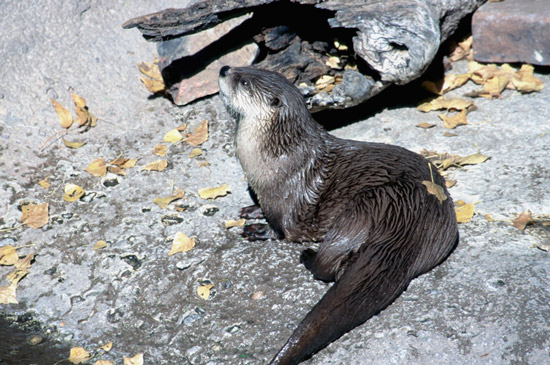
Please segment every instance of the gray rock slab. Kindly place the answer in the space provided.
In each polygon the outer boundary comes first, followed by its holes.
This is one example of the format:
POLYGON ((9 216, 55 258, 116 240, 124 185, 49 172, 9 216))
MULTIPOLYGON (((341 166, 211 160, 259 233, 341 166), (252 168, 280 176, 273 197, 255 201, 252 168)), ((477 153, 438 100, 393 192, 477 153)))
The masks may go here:
MULTIPOLYGON (((114 349, 98 358, 116 360, 142 352, 148 364, 266 364, 328 287, 314 280, 297 259, 304 245, 277 241, 250 243, 239 238, 239 229, 225 230, 223 221, 237 218, 238 208, 251 203, 232 145, 233 124, 216 95, 181 108, 162 98, 152 98, 139 80, 137 63, 155 58, 154 45, 144 42, 139 34, 122 30, 120 24, 132 17, 174 5, 170 2, 134 3, 49 1, 47 5, 8 0, 0 3, 0 46, 3 61, 0 77, 0 245, 26 246, 18 249, 19 255, 37 254, 28 276, 19 283, 16 304, 0 305, 0 312, 8 314, 30 312, 65 341, 91 350, 112 340, 114 349), (59 139, 51 138, 62 130, 48 98, 52 97, 72 110, 71 91, 84 97, 99 124, 84 134, 72 133, 66 138, 86 140, 88 144, 76 150, 66 148, 59 139), (184 143, 169 146, 167 169, 162 172, 140 171, 143 165, 159 158, 150 153, 168 131, 186 121, 192 129, 207 118, 211 137, 201 146, 205 155, 192 159, 188 157, 192 147, 184 143), (140 160, 113 186, 83 171, 94 158, 114 159, 120 155, 140 160), (38 230, 21 226, 19 206, 26 202, 49 202, 50 223, 38 230), (173 235, 180 231, 198 240, 190 252, 167 256, 173 235), (90 199, 68 203, 62 199, 64 184, 72 182, 97 195, 90 199), (198 197, 198 188, 229 183, 231 194, 209 202, 198 197), (185 198, 163 210, 151 201, 155 198, 170 195, 176 186, 185 189, 185 198), (199 298, 196 288, 206 283, 214 284, 209 301, 199 298), (49 175, 51 186, 47 191, 36 183, 49 175), (106 240, 109 246, 97 251, 92 248, 97 240, 106 240), (197 159, 211 163, 200 168, 197 159)), ((337 136, 398 144, 415 151, 426 149, 463 155, 480 151, 492 158, 483 164, 450 171, 458 184, 450 190, 454 198, 476 203, 476 214, 471 222, 460 226, 461 244, 446 263, 416 280, 392 306, 317 354, 309 363, 444 364, 541 364, 550 362, 550 318, 549 253, 530 247, 549 239, 548 227, 538 224, 519 231, 509 222, 525 209, 539 216, 550 215, 550 124, 550 88, 540 92, 526 95, 506 90, 500 100, 476 99, 477 110, 469 114, 469 124, 453 130, 455 137, 446 137, 436 113, 423 114, 408 105, 383 109, 364 120, 334 131, 337 136), (425 130, 414 126, 424 120, 438 126, 425 130), (496 221, 484 219, 490 213, 496 221)), ((0 266, 0 287, 9 284, 5 277, 13 267, 0 266)), ((550 75, 537 73, 546 85, 550 85, 550 75)), ((470 85, 455 92, 455 96, 477 87, 470 85)))

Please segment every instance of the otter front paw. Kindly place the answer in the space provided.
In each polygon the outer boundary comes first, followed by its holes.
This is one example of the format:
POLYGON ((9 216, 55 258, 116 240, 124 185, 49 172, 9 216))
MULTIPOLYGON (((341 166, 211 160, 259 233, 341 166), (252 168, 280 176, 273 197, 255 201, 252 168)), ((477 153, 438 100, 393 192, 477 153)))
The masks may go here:
POLYGON ((268 224, 260 223, 255 223, 253 224, 248 224, 244 226, 241 236, 249 241, 253 241, 266 240, 272 238, 271 231, 268 224))
POLYGON ((256 204, 241 208, 239 211, 239 216, 240 218, 249 219, 263 219, 264 215, 262 210, 260 206, 256 204))

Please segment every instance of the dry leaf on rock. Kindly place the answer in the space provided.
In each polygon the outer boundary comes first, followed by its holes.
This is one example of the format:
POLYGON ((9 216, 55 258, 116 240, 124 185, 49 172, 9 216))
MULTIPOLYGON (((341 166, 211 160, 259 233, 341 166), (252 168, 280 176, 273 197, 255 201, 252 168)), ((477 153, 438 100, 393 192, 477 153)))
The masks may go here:
POLYGON ((115 365, 115 363, 109 360, 98 360, 93 364, 96 365, 115 365))
POLYGON ((18 262, 19 258, 17 252, 16 253, 16 248, 10 245, 8 245, 0 247, 0 265, 10 266, 13 265, 18 262))
POLYGON ((142 169, 142 170, 151 171, 163 171, 167 166, 167 160, 156 160, 158 161, 154 161, 147 164, 142 169))
POLYGON ((64 107, 59 103, 52 98, 50 98, 52 104, 59 118, 62 127, 67 129, 71 126, 73 122, 73 118, 70 112, 64 107))
POLYGON ((202 285, 197 288, 197 293, 201 299, 208 300, 210 296, 211 290, 214 286, 213 284, 209 284, 205 285, 202 285))
POLYGON ((120 157, 117 158, 109 162, 109 164, 117 166, 126 169, 134 167, 138 160, 139 159, 132 159, 120 157))
POLYGON ((85 192, 83 188, 77 185, 70 183, 65 185, 65 190, 64 188, 65 193, 63 197, 64 200, 68 202, 73 202, 79 199, 83 196, 85 192))
POLYGON ((126 170, 118 166, 108 166, 107 169, 109 172, 120 176, 126 176, 126 170))
POLYGON ((480 153, 477 153, 470 155, 460 158, 456 163, 461 166, 479 164, 485 162, 489 157, 484 155, 480 153))
POLYGON ((183 138, 183 136, 178 129, 173 129, 170 131, 164 136, 163 141, 164 142, 171 143, 175 143, 181 141, 183 138))
POLYGON ((35 253, 32 253, 28 255, 23 259, 22 259, 15 263, 15 265, 14 265, 16 268, 25 270, 30 268, 31 266, 32 260, 34 260, 35 253))
POLYGON ((107 168, 106 161, 102 158, 98 158, 90 163, 86 169, 85 167, 85 171, 96 177, 101 177, 105 176, 107 172, 107 168))
POLYGON ((75 105, 75 111, 77 116, 76 123, 80 126, 85 126, 89 128, 96 126, 97 122, 97 118, 90 112, 88 107, 87 107, 85 99, 80 96, 76 94, 71 94, 73 101, 75 105))
POLYGON ((457 98, 451 98, 439 97, 426 102, 425 102, 416 107, 418 111, 427 112, 437 110, 458 110, 456 111, 472 109, 475 106, 473 102, 468 100, 457 98))
POLYGON ((475 211, 475 207, 473 203, 463 203, 463 204, 455 207, 455 211, 458 224, 459 223, 465 223, 470 222, 473 216, 475 211))
POLYGON ((107 247, 107 242, 103 240, 100 240, 96 242, 93 248, 93 250, 98 250, 107 247))
POLYGON ((163 157, 167 155, 167 150, 168 150, 166 145, 158 145, 154 147, 153 154, 157 155, 158 156, 163 157))
POLYGON ((199 126, 195 128, 194 132, 185 139, 185 143, 186 142, 193 146, 197 146, 205 142, 208 138, 208 120, 204 120, 199 126))
POLYGON ((17 269, 7 275, 7 278, 12 284, 17 286, 18 282, 29 273, 29 271, 25 269, 17 269))
POLYGON ((428 81, 424 81, 421 85, 424 89, 437 95, 443 95, 449 91, 459 87, 465 84, 470 78, 470 74, 459 74, 457 75, 453 74, 448 74, 442 79, 436 82, 428 81))
POLYGON ((218 187, 215 187, 200 189, 198 191, 199 196, 203 199, 213 199, 227 195, 230 191, 230 187, 226 184, 224 184, 218 187))
POLYGON ((421 122, 415 126, 425 129, 428 129, 433 127, 437 124, 434 124, 426 122, 421 122))
POLYGON ((79 142, 77 141, 69 141, 64 138, 62 138, 62 140, 65 146, 69 148, 75 149, 79 148, 83 146, 88 142, 86 141, 79 142))
POLYGON ((446 179, 445 182, 446 187, 449 188, 450 188, 456 185, 456 180, 454 180, 446 179))
POLYGON ((104 350, 104 351, 108 352, 112 349, 113 343, 111 342, 108 343, 100 347, 100 349, 104 350))
POLYGON ((533 223, 534 221, 531 212, 527 210, 527 211, 522 212, 513 222, 513 226, 520 230, 524 230, 527 225, 533 223))
POLYGON ((48 189, 50 186, 51 185, 49 181, 48 182, 49 177, 47 177, 38 182, 39 185, 45 189, 48 189))
POLYGON ((85 362, 89 360, 91 357, 90 353, 83 348, 79 347, 74 347, 70 349, 70 354, 68 359, 71 363, 76 364, 80 364, 85 362))
POLYGON ((162 197, 153 199, 153 202, 157 204, 160 208, 164 209, 172 202, 176 200, 181 199, 183 198, 185 193, 183 189, 178 189, 173 195, 166 197, 162 197))
POLYGON ((142 353, 139 353, 134 356, 130 358, 128 357, 123 357, 124 365, 143 365, 144 362, 142 353))
POLYGON ((195 238, 190 238, 186 235, 181 232, 177 232, 174 237, 171 249, 167 256, 170 256, 179 252, 185 252, 189 251, 195 246, 196 240, 195 238))
POLYGON ((12 284, 11 284, 7 286, 0 286, 0 304, 17 304, 18 302, 16 299, 16 285, 12 284))
POLYGON ((439 117, 443 122, 445 127, 449 129, 453 129, 460 125, 464 125, 468 124, 466 117, 467 110, 461 110, 457 115, 451 116, 440 114, 439 117))
POLYGON ((244 219, 234 220, 227 220, 225 223, 225 228, 228 229, 234 227, 242 227, 246 223, 246 219, 242 218, 244 219))
POLYGON ((37 229, 42 227, 47 224, 49 220, 49 216, 48 211, 49 205, 48 203, 38 204, 30 203, 30 204, 22 206, 22 213, 21 222, 32 228, 37 229))
POLYGON ((147 62, 143 62, 138 65, 139 70, 145 77, 140 78, 148 90, 152 93, 157 93, 161 92, 165 90, 165 85, 161 74, 158 66, 158 62, 156 59, 153 63, 147 62))
POLYGON ((193 148, 189 156, 191 158, 195 157, 200 156, 204 153, 203 152, 200 148, 193 148))

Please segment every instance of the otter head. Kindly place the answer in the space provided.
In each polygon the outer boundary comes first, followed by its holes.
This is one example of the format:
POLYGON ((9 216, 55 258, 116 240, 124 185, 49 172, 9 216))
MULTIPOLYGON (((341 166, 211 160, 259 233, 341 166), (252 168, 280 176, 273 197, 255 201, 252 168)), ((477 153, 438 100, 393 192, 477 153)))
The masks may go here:
POLYGON ((296 119, 296 116, 300 113, 309 115, 302 95, 296 87, 280 74, 251 67, 234 67, 224 66, 220 69, 219 82, 220 95, 229 113, 240 123, 244 122, 249 123, 260 124, 264 126, 275 123, 280 120, 296 119))

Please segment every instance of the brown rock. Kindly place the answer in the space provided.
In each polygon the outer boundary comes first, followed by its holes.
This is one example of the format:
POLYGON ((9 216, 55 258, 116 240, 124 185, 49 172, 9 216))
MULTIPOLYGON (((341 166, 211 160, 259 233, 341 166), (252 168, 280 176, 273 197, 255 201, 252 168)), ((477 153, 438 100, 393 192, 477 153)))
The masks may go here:
POLYGON ((251 65, 258 53, 258 46, 252 42, 233 52, 224 55, 210 64, 202 71, 189 78, 183 79, 179 84, 177 91, 171 93, 175 104, 180 105, 185 105, 199 98, 217 93, 218 91, 218 76, 219 70, 223 65, 242 66, 246 66, 251 65))
POLYGON ((480 7, 473 17, 472 24, 474 57, 477 61, 502 63, 507 62, 519 62, 540 65, 550 65, 550 2, 546 0, 508 0, 501 2, 489 2, 480 7))

